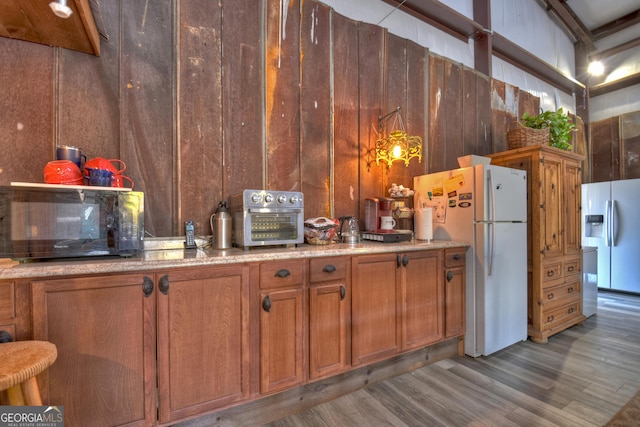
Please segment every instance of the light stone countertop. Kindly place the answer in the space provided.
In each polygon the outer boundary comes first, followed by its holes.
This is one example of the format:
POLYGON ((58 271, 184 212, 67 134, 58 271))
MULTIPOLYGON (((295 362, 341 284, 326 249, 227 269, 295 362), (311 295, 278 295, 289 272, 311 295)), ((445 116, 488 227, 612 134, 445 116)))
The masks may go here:
POLYGON ((158 249, 145 250, 140 256, 126 258, 116 257, 93 257, 34 261, 21 263, 10 259, 0 259, 0 280, 7 279, 41 278, 58 276, 96 274, 121 273, 171 269, 185 267, 223 265, 278 260, 338 256, 347 256, 461 247, 469 247, 469 242, 455 241, 431 241, 430 243, 412 240, 411 242, 385 243, 365 241, 354 245, 340 243, 327 245, 314 245, 304 244, 297 247, 253 247, 246 251, 239 248, 224 250, 217 250, 210 247, 203 249, 188 249, 163 248, 163 245, 156 245, 158 249))

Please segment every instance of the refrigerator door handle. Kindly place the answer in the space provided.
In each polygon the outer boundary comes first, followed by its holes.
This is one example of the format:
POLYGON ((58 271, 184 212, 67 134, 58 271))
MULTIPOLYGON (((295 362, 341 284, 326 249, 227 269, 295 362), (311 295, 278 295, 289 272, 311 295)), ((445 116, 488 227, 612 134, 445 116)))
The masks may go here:
POLYGON ((492 276, 493 265, 495 253, 495 198, 494 189, 491 171, 492 170, 488 169, 487 174, 489 190, 490 205, 491 213, 488 224, 491 235, 490 241, 491 247, 489 253, 490 258, 489 261, 488 275, 492 276))
POLYGON ((605 246, 610 247, 612 243, 611 228, 611 216, 612 206, 611 208, 612 200, 607 200, 605 204, 605 246))
POLYGON ((495 224, 493 223, 487 223, 488 226, 491 234, 490 241, 491 249, 490 247, 489 254, 490 258, 489 261, 488 276, 492 276, 493 265, 495 254, 495 224))
POLYGON ((495 220, 495 197, 493 184, 491 171, 492 170, 488 169, 487 174, 489 190, 490 205, 491 213, 489 220, 489 221, 494 222, 495 220))
POLYGON ((617 224, 615 220, 617 215, 617 211, 616 202, 615 200, 611 200, 611 211, 610 215, 611 233, 610 237, 611 245, 612 246, 616 246, 616 239, 617 231, 616 233, 617 224))

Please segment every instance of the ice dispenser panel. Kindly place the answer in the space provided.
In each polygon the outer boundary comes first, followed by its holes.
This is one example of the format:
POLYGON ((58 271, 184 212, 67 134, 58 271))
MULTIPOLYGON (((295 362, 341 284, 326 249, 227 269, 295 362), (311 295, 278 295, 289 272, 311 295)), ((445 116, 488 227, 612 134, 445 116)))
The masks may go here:
POLYGON ((604 237, 604 228, 603 224, 604 220, 604 215, 585 215, 585 237, 604 237))

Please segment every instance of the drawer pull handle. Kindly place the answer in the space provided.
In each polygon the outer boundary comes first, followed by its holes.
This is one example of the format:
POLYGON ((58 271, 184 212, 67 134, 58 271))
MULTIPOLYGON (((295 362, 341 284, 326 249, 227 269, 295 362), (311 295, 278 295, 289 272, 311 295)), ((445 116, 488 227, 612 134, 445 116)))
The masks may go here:
POLYGON ((575 270, 575 266, 569 266, 568 269, 569 272, 573 272, 575 270))
POLYGON ((553 321, 554 320, 554 316, 553 315, 549 315, 551 316, 548 316, 547 322, 549 323, 553 321))
POLYGON ((555 275, 555 272, 552 270, 548 270, 547 275, 549 277, 551 277, 555 275))
POLYGON ((271 306, 272 305, 270 299, 268 295, 266 296, 265 296, 262 303, 262 307, 265 312, 270 312, 271 306))
POLYGON ((568 314, 572 314, 574 312, 574 308, 573 307, 569 307, 571 308, 568 308, 567 312, 568 314))
POLYGON ((285 269, 280 269, 282 270, 278 270, 275 274, 276 277, 285 278, 289 276, 291 274, 289 270, 285 269))
POLYGON ((573 287, 569 287, 568 289, 568 293, 572 293, 574 292, 574 288, 573 287))
POLYGON ((340 287, 340 300, 344 300, 344 299, 346 296, 346 290, 344 286, 342 284, 340 287))
POLYGON ((459 254, 454 254, 453 257, 454 260, 459 260, 461 259, 461 255, 459 254))
POLYGON ((334 265, 328 264, 326 265, 325 265, 322 271, 328 273, 332 273, 336 271, 336 267, 334 265))
POLYGON ((554 294, 553 293, 549 293, 548 296, 548 300, 552 300, 554 298, 554 294))

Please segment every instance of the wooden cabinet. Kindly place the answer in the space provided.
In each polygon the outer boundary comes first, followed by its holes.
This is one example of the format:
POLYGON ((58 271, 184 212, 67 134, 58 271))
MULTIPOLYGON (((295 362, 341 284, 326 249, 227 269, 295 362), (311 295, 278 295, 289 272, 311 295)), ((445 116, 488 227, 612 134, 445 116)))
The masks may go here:
POLYGON ((0 330, 4 331, 10 334, 14 341, 16 338, 16 330, 15 326, 16 316, 16 309, 15 292, 16 284, 12 281, 5 282, 0 282, 0 330))
POLYGON ((260 313, 259 317, 260 357, 260 392, 263 394, 275 392, 301 384, 304 379, 304 370, 307 365, 304 359, 304 328, 303 315, 305 311, 303 306, 306 269, 304 260, 293 260, 262 263, 259 267, 259 287, 260 313))
POLYGON ((445 334, 445 338, 449 338, 464 335, 466 326, 465 319, 466 272, 465 271, 466 259, 465 254, 467 248, 453 248, 444 250, 445 281, 444 285, 445 303, 445 317, 444 322, 445 334))
POLYGON ((222 407, 244 400, 249 396, 249 314, 248 300, 249 280, 249 268, 246 264, 202 269, 185 269, 157 275, 157 289, 156 293, 158 320, 158 418, 161 423, 178 420, 204 411, 222 407))
POLYGON ((58 358, 48 371, 44 395, 48 403, 65 406, 65 420, 70 425, 151 425, 185 418, 190 415, 229 405, 247 398, 249 393, 248 267, 238 265, 231 267, 175 270, 166 274, 133 274, 36 281, 32 283, 34 323, 34 338, 52 341, 58 347, 58 358))
POLYGON ((155 379, 156 339, 156 325, 153 281, 141 274, 131 274, 38 281, 32 283, 33 325, 34 339, 51 341, 56 345, 58 353, 57 361, 43 374, 44 383, 40 386, 44 404, 65 406, 65 424, 71 426, 151 425, 156 423, 156 383, 155 379))
POLYGON ((491 155, 493 164, 526 170, 528 174, 528 231, 529 247, 528 254, 529 266, 528 307, 529 335, 534 342, 547 343, 548 337, 586 319, 582 314, 581 269, 581 174, 582 156, 577 154, 546 146, 536 146, 517 149, 491 155))
POLYGON ((309 263, 309 275, 310 279, 309 294, 309 379, 314 380, 344 372, 350 364, 348 346, 350 339, 350 311, 351 293, 349 277, 350 266, 348 257, 332 257, 311 259, 309 263))
POLYGON ((425 346, 439 341, 443 338, 444 318, 444 292, 442 251, 438 250, 429 251, 411 252, 397 255, 399 263, 401 298, 401 347, 403 351, 425 346))
POLYGON ((385 359, 398 353, 433 344, 444 339, 445 311, 445 297, 443 275, 443 250, 428 250, 402 253, 360 256, 352 258, 352 364, 357 365, 385 359))
POLYGON ((400 334, 398 321, 400 286, 400 266, 397 255, 393 253, 359 256, 352 258, 352 364, 355 366, 385 359, 398 353, 400 345, 400 334))

